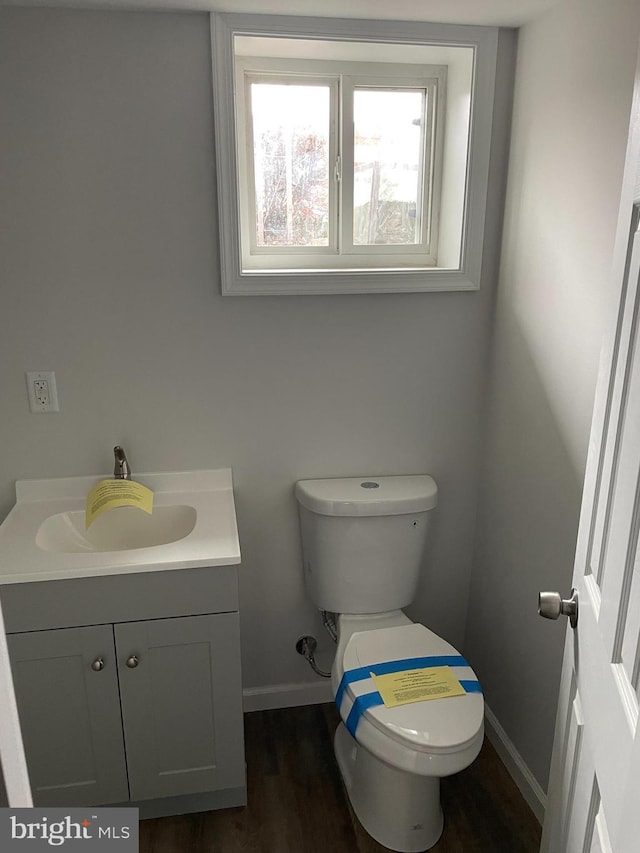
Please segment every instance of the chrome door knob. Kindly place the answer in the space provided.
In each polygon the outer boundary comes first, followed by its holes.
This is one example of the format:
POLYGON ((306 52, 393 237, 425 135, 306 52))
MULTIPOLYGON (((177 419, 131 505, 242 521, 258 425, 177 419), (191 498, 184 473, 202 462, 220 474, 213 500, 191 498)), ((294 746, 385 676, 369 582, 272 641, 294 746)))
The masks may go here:
POLYGON ((134 654, 132 655, 126 659, 126 666, 130 668, 134 668, 138 666, 139 662, 139 661, 138 657, 134 654))
POLYGON ((102 658, 98 658, 92 662, 91 666, 92 670, 98 672, 104 669, 105 663, 104 665, 104 660, 102 658))
POLYGON ((538 614, 543 617, 554 620, 558 619, 561 614, 569 617, 571 627, 575 629, 577 625, 578 615, 578 595, 577 590, 573 588, 569 599, 562 599, 558 592, 540 592, 538 602, 538 614))

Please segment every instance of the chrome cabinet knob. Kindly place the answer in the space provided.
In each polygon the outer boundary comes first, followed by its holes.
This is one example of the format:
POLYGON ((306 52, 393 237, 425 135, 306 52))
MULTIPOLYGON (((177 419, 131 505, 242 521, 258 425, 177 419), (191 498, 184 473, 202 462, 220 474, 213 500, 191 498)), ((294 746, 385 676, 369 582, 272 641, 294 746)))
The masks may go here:
POLYGON ((139 661, 138 657, 134 654, 131 655, 131 656, 127 658, 126 662, 126 666, 129 668, 134 668, 138 666, 139 662, 139 661))
POLYGON ((577 590, 573 588, 569 599, 562 599, 558 592, 540 592, 538 600, 538 611, 539 615, 545 618, 555 620, 561 615, 569 617, 571 627, 575 629, 578 619, 578 595, 577 590))
POLYGON ((91 663, 92 670, 98 672, 104 669, 105 664, 103 658, 99 657, 91 663))

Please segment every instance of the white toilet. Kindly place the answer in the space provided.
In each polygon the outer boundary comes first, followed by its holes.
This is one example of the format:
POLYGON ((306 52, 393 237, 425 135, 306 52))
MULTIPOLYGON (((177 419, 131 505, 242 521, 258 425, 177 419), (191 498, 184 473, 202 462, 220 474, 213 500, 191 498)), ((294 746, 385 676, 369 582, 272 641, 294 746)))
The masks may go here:
POLYGON ((295 491, 300 510, 305 582, 309 596, 321 610, 337 614, 337 649, 330 679, 342 720, 335 734, 335 754, 353 809, 364 828, 374 839, 391 850, 412 853, 429 849, 437 842, 444 826, 439 794, 439 778, 459 772, 477 758, 484 736, 484 701, 476 675, 455 648, 422 625, 414 623, 400 610, 415 597, 430 511, 437 504, 437 485, 428 475, 298 481, 295 491), (451 667, 437 672, 454 675, 463 693, 387 707, 370 674, 402 673, 404 678, 422 667, 451 667))

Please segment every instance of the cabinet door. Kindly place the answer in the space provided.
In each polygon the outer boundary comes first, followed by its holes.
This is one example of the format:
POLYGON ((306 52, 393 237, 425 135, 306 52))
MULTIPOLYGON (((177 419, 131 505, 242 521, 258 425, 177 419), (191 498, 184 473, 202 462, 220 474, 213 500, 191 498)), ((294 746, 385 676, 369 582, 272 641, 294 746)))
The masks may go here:
POLYGON ((239 646, 239 621, 237 613, 218 614, 118 624, 114 626, 120 678, 122 710, 132 800, 174 796, 245 786, 243 725, 239 646))
POLYGON ((35 805, 62 806, 80 806, 120 802, 129 799, 112 626, 108 625, 13 634, 7 637, 20 720, 33 796, 35 805), (104 666, 96 670, 91 667, 101 659, 104 666))

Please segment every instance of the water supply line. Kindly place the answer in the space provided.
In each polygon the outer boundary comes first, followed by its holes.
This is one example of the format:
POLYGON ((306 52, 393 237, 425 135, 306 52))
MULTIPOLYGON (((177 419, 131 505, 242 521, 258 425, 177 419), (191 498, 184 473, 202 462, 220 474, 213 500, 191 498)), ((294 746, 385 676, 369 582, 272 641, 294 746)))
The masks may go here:
POLYGON ((296 651, 300 654, 305 657, 316 674, 325 678, 329 678, 331 674, 320 669, 316 664, 314 654, 317 647, 317 641, 314 637, 308 636, 304 636, 299 639, 296 644, 296 651))
MULTIPOLYGON (((296 651, 300 654, 305 657, 316 674, 325 678, 329 678, 331 674, 320 669, 315 662, 315 651, 317 647, 317 640, 311 636, 304 636, 299 639, 296 644, 296 651)), ((331 637, 334 642, 337 642, 337 628, 335 618, 335 614, 322 610, 321 612, 323 625, 331 637)))

